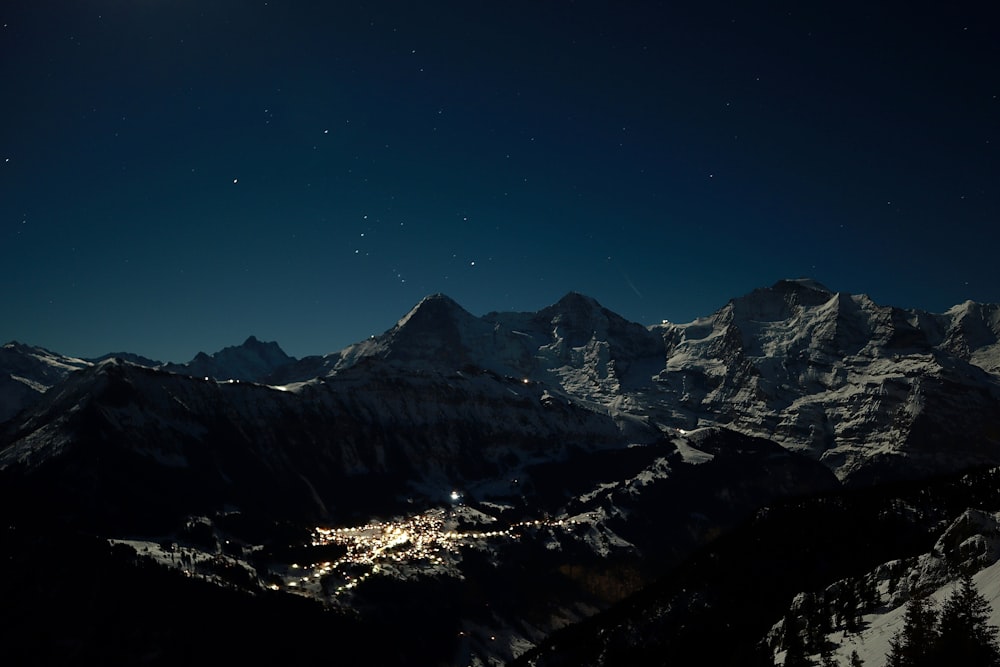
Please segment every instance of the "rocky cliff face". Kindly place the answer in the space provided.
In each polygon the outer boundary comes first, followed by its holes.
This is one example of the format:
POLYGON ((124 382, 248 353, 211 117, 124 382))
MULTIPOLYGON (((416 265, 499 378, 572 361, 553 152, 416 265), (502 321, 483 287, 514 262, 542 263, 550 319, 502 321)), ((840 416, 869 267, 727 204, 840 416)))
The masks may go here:
POLYGON ((672 325, 659 328, 672 347, 665 368, 655 378, 656 389, 645 396, 663 407, 663 418, 723 424, 747 433, 763 436, 822 460, 842 478, 864 483, 892 476, 913 477, 997 460, 1000 387, 993 360, 997 350, 996 307, 958 307, 941 316, 880 306, 866 296, 834 293, 813 282, 785 281, 734 300, 712 316, 686 325, 672 325))

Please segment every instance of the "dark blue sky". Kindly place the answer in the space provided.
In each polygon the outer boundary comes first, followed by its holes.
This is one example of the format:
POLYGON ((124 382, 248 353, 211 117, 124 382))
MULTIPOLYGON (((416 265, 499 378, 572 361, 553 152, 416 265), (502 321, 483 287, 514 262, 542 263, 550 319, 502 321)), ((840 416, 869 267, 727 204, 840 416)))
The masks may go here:
POLYGON ((1000 302, 1000 53, 1000 27, 984 3, 733 3, 709 2, 289 2, 253 0, 7 0, 0 9, 0 272, 4 287, 0 341, 15 339, 84 357, 122 349, 173 362, 240 342, 249 334, 278 342, 293 356, 328 352, 388 328, 426 293, 446 292, 472 312, 539 309, 574 289, 637 322, 689 321, 752 289, 786 277, 813 276, 834 290, 869 293, 879 303, 941 311, 966 299, 1000 302))

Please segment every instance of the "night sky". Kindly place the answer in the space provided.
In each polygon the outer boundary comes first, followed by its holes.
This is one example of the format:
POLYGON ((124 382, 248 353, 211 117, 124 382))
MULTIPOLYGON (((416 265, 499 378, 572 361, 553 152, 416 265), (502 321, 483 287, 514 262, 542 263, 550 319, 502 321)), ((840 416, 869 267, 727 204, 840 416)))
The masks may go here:
POLYGON ((256 337, 276 341, 292 356, 326 353, 387 329, 427 293, 445 292, 477 316, 492 310, 536 310, 575 290, 642 324, 689 321, 718 309, 730 298, 787 277, 812 276, 834 290, 868 294, 879 303, 939 312, 967 299, 1000 303, 1000 29, 988 3, 541 1, 370 2, 250 0, 4 0, 0 13, 0 343, 15 339, 79 357, 125 350, 176 362, 256 337))

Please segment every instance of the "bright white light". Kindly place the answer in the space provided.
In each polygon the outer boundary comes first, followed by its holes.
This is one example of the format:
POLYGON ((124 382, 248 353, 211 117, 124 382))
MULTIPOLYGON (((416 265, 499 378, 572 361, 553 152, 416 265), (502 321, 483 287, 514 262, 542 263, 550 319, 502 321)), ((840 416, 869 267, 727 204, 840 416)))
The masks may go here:
POLYGON ((457 490, 453 490, 450 495, 450 497, 452 501, 456 501, 460 499, 461 495, 457 490))

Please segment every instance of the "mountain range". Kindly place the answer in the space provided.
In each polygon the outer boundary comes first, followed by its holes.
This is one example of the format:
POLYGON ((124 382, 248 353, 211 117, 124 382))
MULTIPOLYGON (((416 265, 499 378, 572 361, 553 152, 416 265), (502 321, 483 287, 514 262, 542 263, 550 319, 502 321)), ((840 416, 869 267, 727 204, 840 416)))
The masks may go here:
MULTIPOLYGON (((810 279, 796 279, 755 290, 688 324, 629 322, 585 295, 571 293, 540 312, 471 314, 445 295, 429 295, 383 334, 326 355, 296 359, 257 338, 183 364, 166 364, 124 353, 84 361, 16 342, 0 348, 0 483, 8 549, 28 563, 46 561, 68 530, 86 543, 92 567, 157 580, 174 571, 199 583, 191 598, 229 609, 218 588, 272 609, 298 599, 297 621, 349 637, 393 631, 401 642, 370 649, 367 660, 382 664, 623 664, 722 657, 736 664, 771 664, 782 655, 782 620, 803 612, 802 595, 834 600, 868 580, 882 600, 866 608, 871 628, 915 591, 943 586, 963 568, 986 572, 996 550, 962 552, 929 577, 926 564, 945 528, 1000 510, 990 472, 1000 464, 1000 305, 965 302, 941 314, 877 305, 868 296, 837 293, 810 279), (720 622, 740 625, 729 645, 713 647, 690 628, 720 622), (771 587, 755 615, 746 605, 748 568, 771 587), (832 554, 823 565, 773 555, 796 546, 832 554), (911 577, 887 564, 908 559, 924 574, 911 577), (588 641, 565 639, 585 631, 588 641)), ((189 658, 177 619, 138 629, 112 613, 121 597, 95 597, 96 620, 40 656, 56 663, 97 650, 94 639, 124 624, 141 642, 118 649, 121 660, 189 658)), ((6 639, 28 655, 51 594, 9 585, 5 591, 30 611, 6 619, 6 639)), ((958 543, 991 544, 992 524, 983 519, 958 543)))

